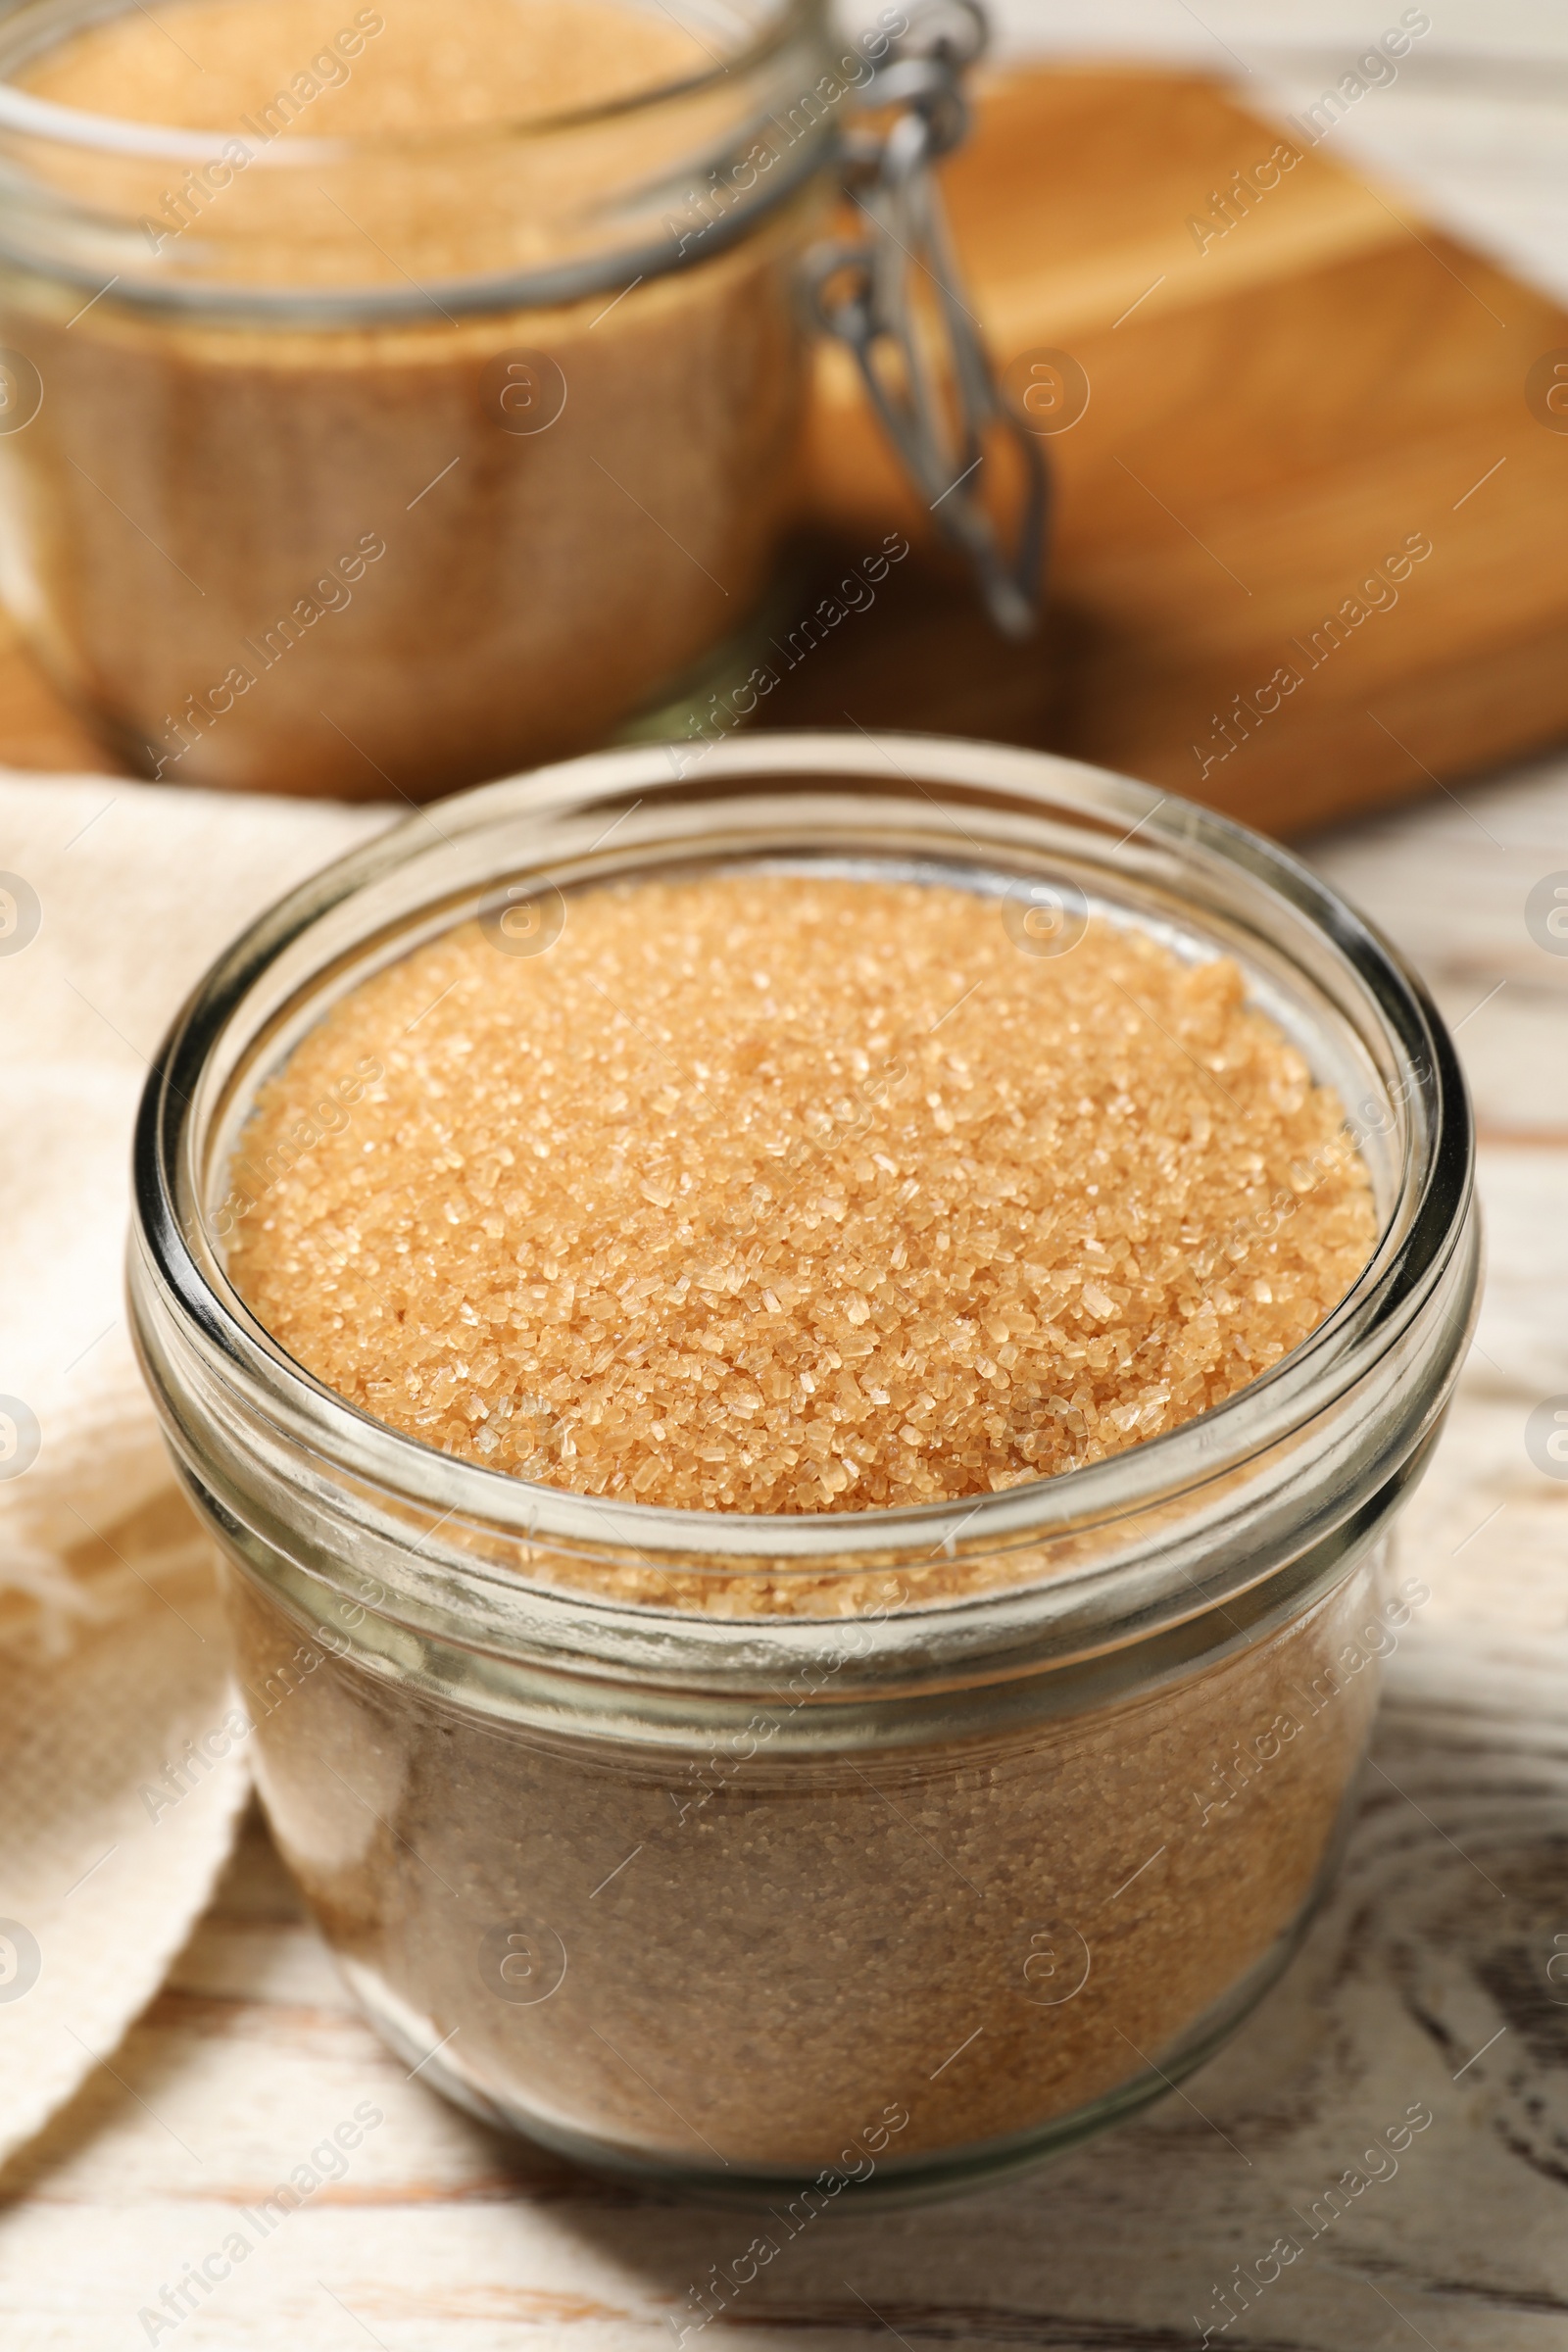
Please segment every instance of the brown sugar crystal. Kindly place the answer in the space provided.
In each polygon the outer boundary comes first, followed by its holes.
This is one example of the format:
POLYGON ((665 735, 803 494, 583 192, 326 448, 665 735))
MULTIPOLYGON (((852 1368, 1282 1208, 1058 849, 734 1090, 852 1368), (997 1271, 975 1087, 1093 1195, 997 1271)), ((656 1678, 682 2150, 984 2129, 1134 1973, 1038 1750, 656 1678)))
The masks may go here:
POLYGON ((236 1155, 223 1215, 231 1276, 260 1320, 311 1373, 374 1418, 442 1450, 581 1494, 713 1511, 793 1513, 874 1509, 974 1496, 1102 1459, 1213 1407, 1277 1363, 1325 1318, 1368 1260, 1376 1235, 1370 1187, 1335 1098, 1272 1022, 1250 1006, 1232 959, 1185 960, 1144 930, 1096 915, 1071 953, 1042 956, 1017 944, 1002 902, 947 885, 749 871, 594 888, 566 900, 561 933, 542 954, 515 955, 493 925, 464 924, 358 988, 328 1013, 264 1090, 236 1155))

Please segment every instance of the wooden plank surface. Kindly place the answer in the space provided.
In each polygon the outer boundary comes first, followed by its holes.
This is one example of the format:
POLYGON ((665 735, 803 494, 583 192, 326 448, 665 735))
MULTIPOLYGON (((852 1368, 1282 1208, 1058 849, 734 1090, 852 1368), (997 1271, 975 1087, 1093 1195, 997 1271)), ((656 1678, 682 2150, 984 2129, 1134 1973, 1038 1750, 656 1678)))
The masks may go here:
MULTIPOLYGON (((1526 393, 1540 356, 1568 346, 1568 314, 1426 221, 1408 199, 1350 171, 1301 124, 1262 120, 1207 79, 1045 67, 994 78, 980 105, 974 141, 946 168, 955 240, 999 370, 1016 396, 1035 366, 1058 501, 1051 617, 1036 643, 1005 647, 922 570, 894 575, 879 610, 839 628, 764 706, 772 722, 956 727, 1045 745, 1162 784, 1287 834, 1558 739, 1568 730, 1568 554, 1555 523, 1568 494, 1568 438, 1526 393)), ((823 352, 808 465, 816 516, 849 561, 893 521, 926 551, 937 533, 894 466, 845 352, 823 352)))
MULTIPOLYGON (((1239 2263, 1251 2272, 1283 2234, 1302 2249, 1250 2311, 1213 2340, 1256 2352, 1371 2352, 1421 2341, 1441 2352, 1559 2352, 1568 2331, 1568 1738, 1567 1488, 1533 1469, 1522 1445, 1528 1410, 1568 1386, 1568 963, 1535 944, 1522 918, 1529 890, 1568 864, 1568 763, 1404 812, 1314 846, 1320 863, 1417 956, 1459 1033, 1482 1117, 1491 1268, 1480 1338, 1437 1463, 1398 1531, 1399 1563, 1434 1591, 1396 1654, 1345 1881, 1300 1960, 1230 2049, 1147 2119, 1014 2185, 917 2213, 822 2223, 707 2330, 704 2351, 818 2341, 836 2347, 1029 2345, 1097 2352, 1198 2346, 1239 2263), (1368 2180, 1366 2149, 1414 2105, 1433 2117, 1387 2176, 1368 2180), (1344 2207, 1312 2233, 1311 2214, 1338 2182, 1344 2207)), ((347 2169, 255 2250, 175 2331, 182 2352, 514 2352, 518 2343, 672 2351, 690 2288, 747 2243, 744 2217, 678 2208, 582 2180, 471 2125, 408 2076, 362 2025, 260 1831, 254 1829, 218 1902, 148 2015, 53 2128, 0 2180, 0 2296, 6 2352, 125 2352, 154 2339, 137 2318, 366 2099, 383 2113, 347 2169)))
POLYGON ((0 609, 0 766, 50 772, 124 772, 122 766, 98 742, 85 724, 61 700, 24 645, 14 620, 0 609))

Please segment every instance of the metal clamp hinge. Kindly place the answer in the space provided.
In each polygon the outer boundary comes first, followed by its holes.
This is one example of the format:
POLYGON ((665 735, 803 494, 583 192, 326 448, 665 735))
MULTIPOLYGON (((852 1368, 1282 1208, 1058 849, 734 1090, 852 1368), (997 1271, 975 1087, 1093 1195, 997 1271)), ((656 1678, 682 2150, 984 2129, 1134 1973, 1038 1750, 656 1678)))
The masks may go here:
POLYGON ((1049 474, 1037 441, 1002 398, 977 322, 966 303, 932 165, 965 137, 969 121, 961 74, 984 49, 989 29, 978 0, 925 0, 864 88, 866 107, 901 110, 885 132, 852 131, 842 143, 845 193, 871 224, 868 238, 820 244, 807 256, 808 288, 818 324, 852 351, 869 400, 942 535, 969 558, 986 609, 1002 634, 1018 640, 1032 634, 1038 619, 1050 501, 1049 474), (988 433, 1007 434, 1021 462, 1025 493, 1010 553, 979 496, 988 433), (930 286, 942 349, 939 357, 919 330, 914 293, 917 272, 930 286))

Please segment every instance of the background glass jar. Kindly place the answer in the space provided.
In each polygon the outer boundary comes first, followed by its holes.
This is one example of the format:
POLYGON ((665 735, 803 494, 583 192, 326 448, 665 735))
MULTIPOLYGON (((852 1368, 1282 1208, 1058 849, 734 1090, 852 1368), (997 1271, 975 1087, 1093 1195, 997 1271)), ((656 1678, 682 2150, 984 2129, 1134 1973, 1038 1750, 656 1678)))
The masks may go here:
POLYGON ((184 1479, 223 1544, 262 1792, 280 1844, 370 2017, 428 2078, 477 2111, 597 2166, 724 2193, 909 2195, 1026 2161, 1138 2107, 1212 2049, 1285 1962, 1326 1877, 1384 1654, 1421 1594, 1382 1582, 1379 1538, 1434 1441, 1473 1315, 1478 1271, 1468 1111, 1452 1050, 1420 986, 1357 917, 1286 854, 1203 811, 1069 762, 980 746, 862 735, 730 740, 673 780, 667 751, 611 753, 469 795, 332 868, 265 918, 212 973, 168 1043, 143 1103, 131 1282, 138 1341, 184 1479), (1346 1300, 1293 1355, 1200 1420, 1073 1474, 940 1507, 774 1518, 627 1506, 500 1476, 376 1426, 306 1376, 252 1319, 222 1271, 229 1154, 258 1086, 343 991, 466 915, 558 906, 586 882, 754 863, 957 883, 1025 954, 1056 952, 1091 906, 1150 926, 1184 955, 1235 955, 1252 994, 1348 1105, 1380 1206, 1379 1246, 1346 1300))
POLYGON ((0 30, 0 591, 55 681, 122 758, 149 774, 223 787, 417 798, 605 740, 638 712, 661 705, 755 613, 788 514, 808 351, 798 264, 832 196, 842 121, 890 44, 887 30, 829 44, 819 0, 745 0, 698 14, 691 70, 658 87, 532 121, 429 122, 399 135, 333 136, 334 88, 391 69, 394 36, 377 11, 344 9, 341 35, 233 130, 165 129, 62 105, 18 86, 99 11, 71 0, 26 0, 0 30))

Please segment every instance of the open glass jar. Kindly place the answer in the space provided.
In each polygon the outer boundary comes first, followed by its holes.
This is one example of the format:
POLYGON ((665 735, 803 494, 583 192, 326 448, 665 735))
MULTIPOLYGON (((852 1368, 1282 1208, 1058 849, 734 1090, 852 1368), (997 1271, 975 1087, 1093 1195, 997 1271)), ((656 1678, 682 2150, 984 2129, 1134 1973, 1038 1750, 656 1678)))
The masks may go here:
POLYGON ((211 973, 164 1047, 138 1128, 131 1296, 140 1349, 183 1478, 223 1547, 262 1794, 281 1846, 370 2018, 429 2080, 479 2113, 598 2168, 812 2212, 843 2194, 909 2196, 1023 2163, 1134 2110, 1206 2056, 1284 1965, 1326 1879, 1385 1654, 1423 1592, 1384 1587, 1379 1539, 1434 1442, 1475 1310, 1478 1255, 1468 1109, 1452 1048, 1417 981, 1347 906, 1284 852, 1202 810, 1064 760, 976 745, 859 735, 733 739, 674 777, 667 750, 612 752, 467 795, 334 866, 263 919, 211 973), (223 1271, 231 1152, 260 1084, 347 989, 469 914, 561 905, 590 883, 756 866, 942 882, 974 892, 976 922, 1008 922, 1026 954, 1086 906, 1151 928, 1182 955, 1236 956, 1252 995, 1347 1103, 1377 1200, 1380 1240, 1360 1279, 1311 1338, 1220 1408, 1089 1468, 938 1507, 772 1517, 656 1508, 536 1486, 432 1450, 360 1414, 305 1373, 251 1316, 223 1271))
MULTIPOLYGON (((741 0, 703 10, 689 38, 652 8, 587 5, 581 40, 606 48, 614 96, 515 120, 504 100, 445 121, 378 10, 352 12, 270 99, 223 128, 178 128, 92 109, 111 66, 55 70, 82 34, 103 43, 109 12, 71 0, 24 0, 0 26, 0 588, 55 683, 133 768, 215 787, 416 799, 603 741, 724 663, 723 648, 754 622, 790 511, 808 345, 799 264, 832 201, 844 125, 907 19, 896 9, 856 43, 829 40, 820 0, 741 0), (376 77, 402 74, 413 120, 401 129, 343 136, 336 127, 376 77), (612 51, 615 17, 650 50, 643 81, 612 51)), ((182 44, 129 9, 125 24, 165 66, 182 44)), ((184 10, 183 42, 217 42, 213 10, 184 10)))

